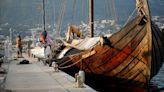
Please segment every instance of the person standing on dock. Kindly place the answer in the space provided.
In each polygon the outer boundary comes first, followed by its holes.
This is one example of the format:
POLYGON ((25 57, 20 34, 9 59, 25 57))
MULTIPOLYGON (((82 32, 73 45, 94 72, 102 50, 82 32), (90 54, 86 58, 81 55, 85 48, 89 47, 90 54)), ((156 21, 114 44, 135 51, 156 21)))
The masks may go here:
POLYGON ((46 54, 47 42, 47 31, 45 29, 44 31, 40 33, 41 42, 42 42, 44 49, 44 55, 46 59, 46 54))
POLYGON ((18 59, 20 57, 22 57, 22 43, 21 36, 18 34, 16 38, 16 45, 17 51, 17 55, 18 59))
POLYGON ((42 44, 46 44, 47 42, 47 38, 46 40, 47 36, 47 31, 45 29, 44 31, 40 33, 40 37, 41 37, 42 44))
POLYGON ((27 43, 27 49, 28 57, 30 57, 30 51, 31 47, 31 43, 30 39, 27 43))

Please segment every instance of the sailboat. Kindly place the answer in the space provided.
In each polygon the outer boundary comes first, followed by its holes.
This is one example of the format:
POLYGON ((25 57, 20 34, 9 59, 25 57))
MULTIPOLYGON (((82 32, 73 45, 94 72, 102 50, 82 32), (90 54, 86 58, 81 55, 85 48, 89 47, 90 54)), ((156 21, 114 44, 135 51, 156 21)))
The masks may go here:
MULTIPOLYGON (((101 36, 99 42, 98 40, 95 44, 91 44, 94 42, 83 43, 83 45, 84 45, 93 45, 88 48, 82 49, 79 48, 82 44, 78 46, 72 46, 72 50, 66 50, 64 55, 58 59, 56 61, 60 70, 64 71, 73 76, 76 73, 80 70, 81 70, 85 71, 86 75, 86 84, 88 80, 92 80, 92 84, 95 85, 97 83, 101 85, 104 84, 108 85, 106 84, 126 85, 140 87, 146 87, 149 83, 151 79, 152 78, 157 74, 164 60, 164 45, 162 33, 161 33, 159 28, 151 21, 151 17, 148 4, 148 0, 136 0, 136 4, 138 13, 135 18, 128 23, 122 28, 117 32, 115 33, 110 36, 101 36)), ((90 18, 91 22, 90 24, 91 26, 91 39, 93 39, 97 37, 93 37, 93 17, 92 14, 90 18)), ((92 9, 93 6, 93 1, 95 0, 90 0, 90 4, 92 9)), ((93 10, 90 11, 93 12, 93 10)), ((60 52, 63 53, 65 52, 60 52)))

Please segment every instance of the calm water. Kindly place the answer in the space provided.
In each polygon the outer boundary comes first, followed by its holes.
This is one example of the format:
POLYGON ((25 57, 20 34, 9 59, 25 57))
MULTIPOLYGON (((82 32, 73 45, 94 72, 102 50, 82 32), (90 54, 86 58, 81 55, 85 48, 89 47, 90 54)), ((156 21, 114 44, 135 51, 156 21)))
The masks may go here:
POLYGON ((164 92, 164 63, 158 74, 151 80, 152 86, 151 88, 154 89, 155 88, 156 90, 156 86, 158 88, 157 92, 164 92))

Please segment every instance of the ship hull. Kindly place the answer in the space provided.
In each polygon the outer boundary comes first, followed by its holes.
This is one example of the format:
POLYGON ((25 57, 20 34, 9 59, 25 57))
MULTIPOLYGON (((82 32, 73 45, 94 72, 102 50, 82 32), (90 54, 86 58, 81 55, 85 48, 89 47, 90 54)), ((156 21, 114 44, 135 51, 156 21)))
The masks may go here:
POLYGON ((83 51, 79 53, 75 53, 66 57, 65 58, 58 61, 59 67, 62 70, 68 73, 73 76, 76 73, 81 69, 85 71, 86 72, 86 76, 88 80, 93 79, 93 77, 96 78, 94 81, 98 81, 97 83, 101 81, 106 84, 111 83, 113 83, 119 85, 133 85, 139 87, 146 87, 152 77, 157 74, 161 66, 163 61, 164 49, 163 37, 158 27, 151 23, 151 30, 146 26, 148 26, 147 21, 144 20, 147 19, 143 16, 138 16, 140 17, 137 17, 131 21, 124 27, 119 31, 108 38, 108 42, 110 42, 110 44, 106 44, 102 46, 102 45, 98 44, 94 47, 91 49, 83 51), (71 67, 71 69, 68 68, 71 67))

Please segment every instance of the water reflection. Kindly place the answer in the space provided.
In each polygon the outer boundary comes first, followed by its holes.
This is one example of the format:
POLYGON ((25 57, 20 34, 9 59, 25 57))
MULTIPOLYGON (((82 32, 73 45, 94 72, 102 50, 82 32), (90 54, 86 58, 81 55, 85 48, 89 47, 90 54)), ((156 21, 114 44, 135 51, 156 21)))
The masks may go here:
POLYGON ((150 87, 149 87, 151 92, 164 92, 164 64, 163 64, 159 72, 151 81, 150 87))

